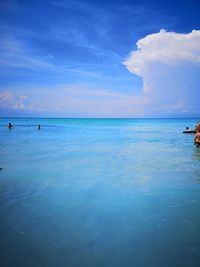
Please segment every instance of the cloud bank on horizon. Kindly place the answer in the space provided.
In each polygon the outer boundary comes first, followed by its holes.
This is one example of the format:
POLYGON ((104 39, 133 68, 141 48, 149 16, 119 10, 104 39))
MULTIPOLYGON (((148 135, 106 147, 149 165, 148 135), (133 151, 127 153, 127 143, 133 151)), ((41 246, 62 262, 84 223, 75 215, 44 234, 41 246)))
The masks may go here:
POLYGON ((143 91, 140 97, 139 105, 144 114, 150 114, 150 116, 157 113, 162 116, 170 115, 181 116, 199 116, 200 112, 199 100, 200 86, 200 30, 194 30, 190 33, 186 34, 182 34, 174 32, 168 32, 164 30, 160 30, 160 32, 148 35, 137 42, 137 50, 132 51, 127 59, 123 63, 132 74, 139 75, 143 80, 143 91))

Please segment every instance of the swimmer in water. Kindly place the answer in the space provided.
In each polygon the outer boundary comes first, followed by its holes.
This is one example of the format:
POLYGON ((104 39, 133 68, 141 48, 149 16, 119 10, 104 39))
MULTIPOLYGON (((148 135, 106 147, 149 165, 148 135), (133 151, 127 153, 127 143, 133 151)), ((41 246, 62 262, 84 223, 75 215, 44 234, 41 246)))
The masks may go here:
POLYGON ((9 121, 8 128, 11 129, 13 128, 13 126, 9 121))
POLYGON ((37 127, 40 131, 40 127, 41 127, 39 123, 37 126, 37 127))

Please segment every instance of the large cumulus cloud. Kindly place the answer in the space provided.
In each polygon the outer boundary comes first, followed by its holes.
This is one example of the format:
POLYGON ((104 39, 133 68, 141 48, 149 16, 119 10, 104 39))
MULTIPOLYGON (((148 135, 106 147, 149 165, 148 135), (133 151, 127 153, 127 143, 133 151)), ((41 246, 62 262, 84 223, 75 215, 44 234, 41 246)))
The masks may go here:
POLYGON ((137 42, 137 50, 131 52, 129 56, 124 63, 129 71, 134 74, 141 76, 144 84, 142 96, 145 104, 140 108, 144 110, 144 113, 154 116, 158 115, 167 116, 167 114, 177 116, 183 116, 187 113, 187 116, 198 116, 200 113, 199 103, 200 89, 200 30, 194 30, 190 33, 186 34, 182 34, 173 32, 168 32, 162 30, 158 33, 150 34, 137 42))

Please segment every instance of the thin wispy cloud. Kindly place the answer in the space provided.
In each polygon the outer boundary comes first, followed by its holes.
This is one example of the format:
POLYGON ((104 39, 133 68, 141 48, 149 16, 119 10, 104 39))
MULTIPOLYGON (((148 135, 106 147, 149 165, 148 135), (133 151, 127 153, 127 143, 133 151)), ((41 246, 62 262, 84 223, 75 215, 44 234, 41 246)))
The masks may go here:
POLYGON ((101 73, 94 71, 92 71, 81 69, 81 67, 76 67, 69 65, 68 66, 64 65, 57 65, 54 60, 54 58, 50 55, 46 55, 42 58, 37 55, 31 53, 25 44, 21 41, 11 36, 7 36, 2 39, 0 45, 0 56, 1 54, 0 63, 1 67, 20 68, 26 69, 39 72, 54 72, 64 74, 64 73, 73 72, 81 75, 92 76, 97 76, 101 73))
POLYGON ((131 95, 119 93, 103 88, 92 88, 82 85, 63 85, 56 88, 34 88, 34 97, 31 96, 29 92, 24 98, 18 93, 13 93, 17 90, 14 87, 6 91, 2 91, 0 94, 4 107, 9 108, 9 110, 15 112, 16 109, 23 109, 25 111, 40 111, 41 116, 45 116, 46 112, 52 116, 68 117, 72 116, 76 117, 80 117, 80 115, 88 117, 131 117, 133 113, 138 116, 142 116, 143 112, 141 109, 141 105, 144 100, 139 97, 134 97, 131 95), (23 106, 17 105, 20 101, 23 101, 23 106))

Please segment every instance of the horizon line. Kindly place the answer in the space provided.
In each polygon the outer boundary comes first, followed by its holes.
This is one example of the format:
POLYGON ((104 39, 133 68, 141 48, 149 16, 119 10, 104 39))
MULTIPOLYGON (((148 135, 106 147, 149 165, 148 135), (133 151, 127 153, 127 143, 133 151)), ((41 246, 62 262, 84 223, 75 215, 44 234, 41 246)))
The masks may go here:
POLYGON ((200 117, 39 117, 31 116, 27 117, 23 116, 0 116, 0 119, 8 118, 19 119, 199 119, 200 121, 200 117))

